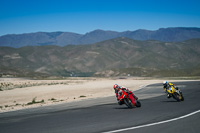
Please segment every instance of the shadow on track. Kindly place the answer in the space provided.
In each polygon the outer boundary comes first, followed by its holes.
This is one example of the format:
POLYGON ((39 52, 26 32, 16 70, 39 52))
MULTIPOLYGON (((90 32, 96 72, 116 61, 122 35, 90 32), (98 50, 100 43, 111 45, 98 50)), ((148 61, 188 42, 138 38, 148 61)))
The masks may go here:
POLYGON ((168 103, 172 102, 173 104, 173 102, 177 103, 175 102, 180 103, 177 101, 171 100, 169 101, 162 101, 160 102, 168 103))
POLYGON ((130 109, 131 110, 132 109, 133 110, 137 108, 137 107, 132 108, 124 107, 116 107, 113 109, 130 109))

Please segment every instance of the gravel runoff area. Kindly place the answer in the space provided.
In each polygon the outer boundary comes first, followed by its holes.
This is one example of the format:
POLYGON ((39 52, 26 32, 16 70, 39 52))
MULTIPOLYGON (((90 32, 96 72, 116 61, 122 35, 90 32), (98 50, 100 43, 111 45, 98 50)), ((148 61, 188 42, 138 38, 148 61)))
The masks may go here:
MULTIPOLYGON (((147 85, 151 84, 158 83, 162 84, 163 80, 158 79, 142 78, 136 78, 130 77, 128 78, 75 78, 71 78, 64 80, 35 80, 15 78, 0 78, 0 112, 5 112, 23 109, 37 107, 41 106, 45 106, 67 102, 79 101, 90 98, 95 98, 113 96, 115 95, 113 88, 113 85, 116 84, 126 87, 133 91, 141 88, 147 85)), ((169 82, 176 82, 181 80, 169 80, 169 82)))

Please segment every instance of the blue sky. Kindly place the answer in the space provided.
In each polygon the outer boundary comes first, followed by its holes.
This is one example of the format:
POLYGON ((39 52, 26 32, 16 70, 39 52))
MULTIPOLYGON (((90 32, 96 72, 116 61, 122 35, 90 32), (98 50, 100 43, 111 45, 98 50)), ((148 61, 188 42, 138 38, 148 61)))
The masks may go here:
POLYGON ((126 31, 128 30, 133 31, 139 29, 156 30, 160 28, 175 27, 200 27, 200 0, 0 0, 0 35, 11 34, 16 34, 37 32, 41 31, 46 32, 53 32, 57 31, 72 32, 83 34, 92 31, 96 29, 111 30, 116 31, 126 31))

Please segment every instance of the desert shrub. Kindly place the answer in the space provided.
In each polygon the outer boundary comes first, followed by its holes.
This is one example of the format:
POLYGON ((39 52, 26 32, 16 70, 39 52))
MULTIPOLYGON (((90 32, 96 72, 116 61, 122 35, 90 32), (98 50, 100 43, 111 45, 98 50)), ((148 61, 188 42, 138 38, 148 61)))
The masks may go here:
POLYGON ((34 97, 32 101, 33 104, 36 103, 36 98, 38 97, 34 97))
POLYGON ((54 98, 49 99, 52 101, 57 100, 54 98))
POLYGON ((87 96, 81 95, 80 98, 86 97, 87 96))
POLYGON ((36 98, 35 96, 35 98, 33 98, 32 102, 27 103, 27 105, 30 105, 40 103, 44 103, 44 99, 43 99, 40 101, 36 101, 37 96, 36 98))
POLYGON ((40 103, 44 103, 44 99, 43 98, 40 102, 40 103))

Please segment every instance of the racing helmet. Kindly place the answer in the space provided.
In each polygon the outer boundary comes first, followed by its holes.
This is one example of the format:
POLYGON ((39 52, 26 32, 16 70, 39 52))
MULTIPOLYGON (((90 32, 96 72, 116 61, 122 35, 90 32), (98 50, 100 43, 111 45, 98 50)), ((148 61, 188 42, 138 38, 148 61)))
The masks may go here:
POLYGON ((164 86, 167 85, 167 81, 163 81, 163 84, 164 86))
POLYGON ((116 84, 113 86, 114 90, 118 90, 119 88, 118 84, 116 84))

